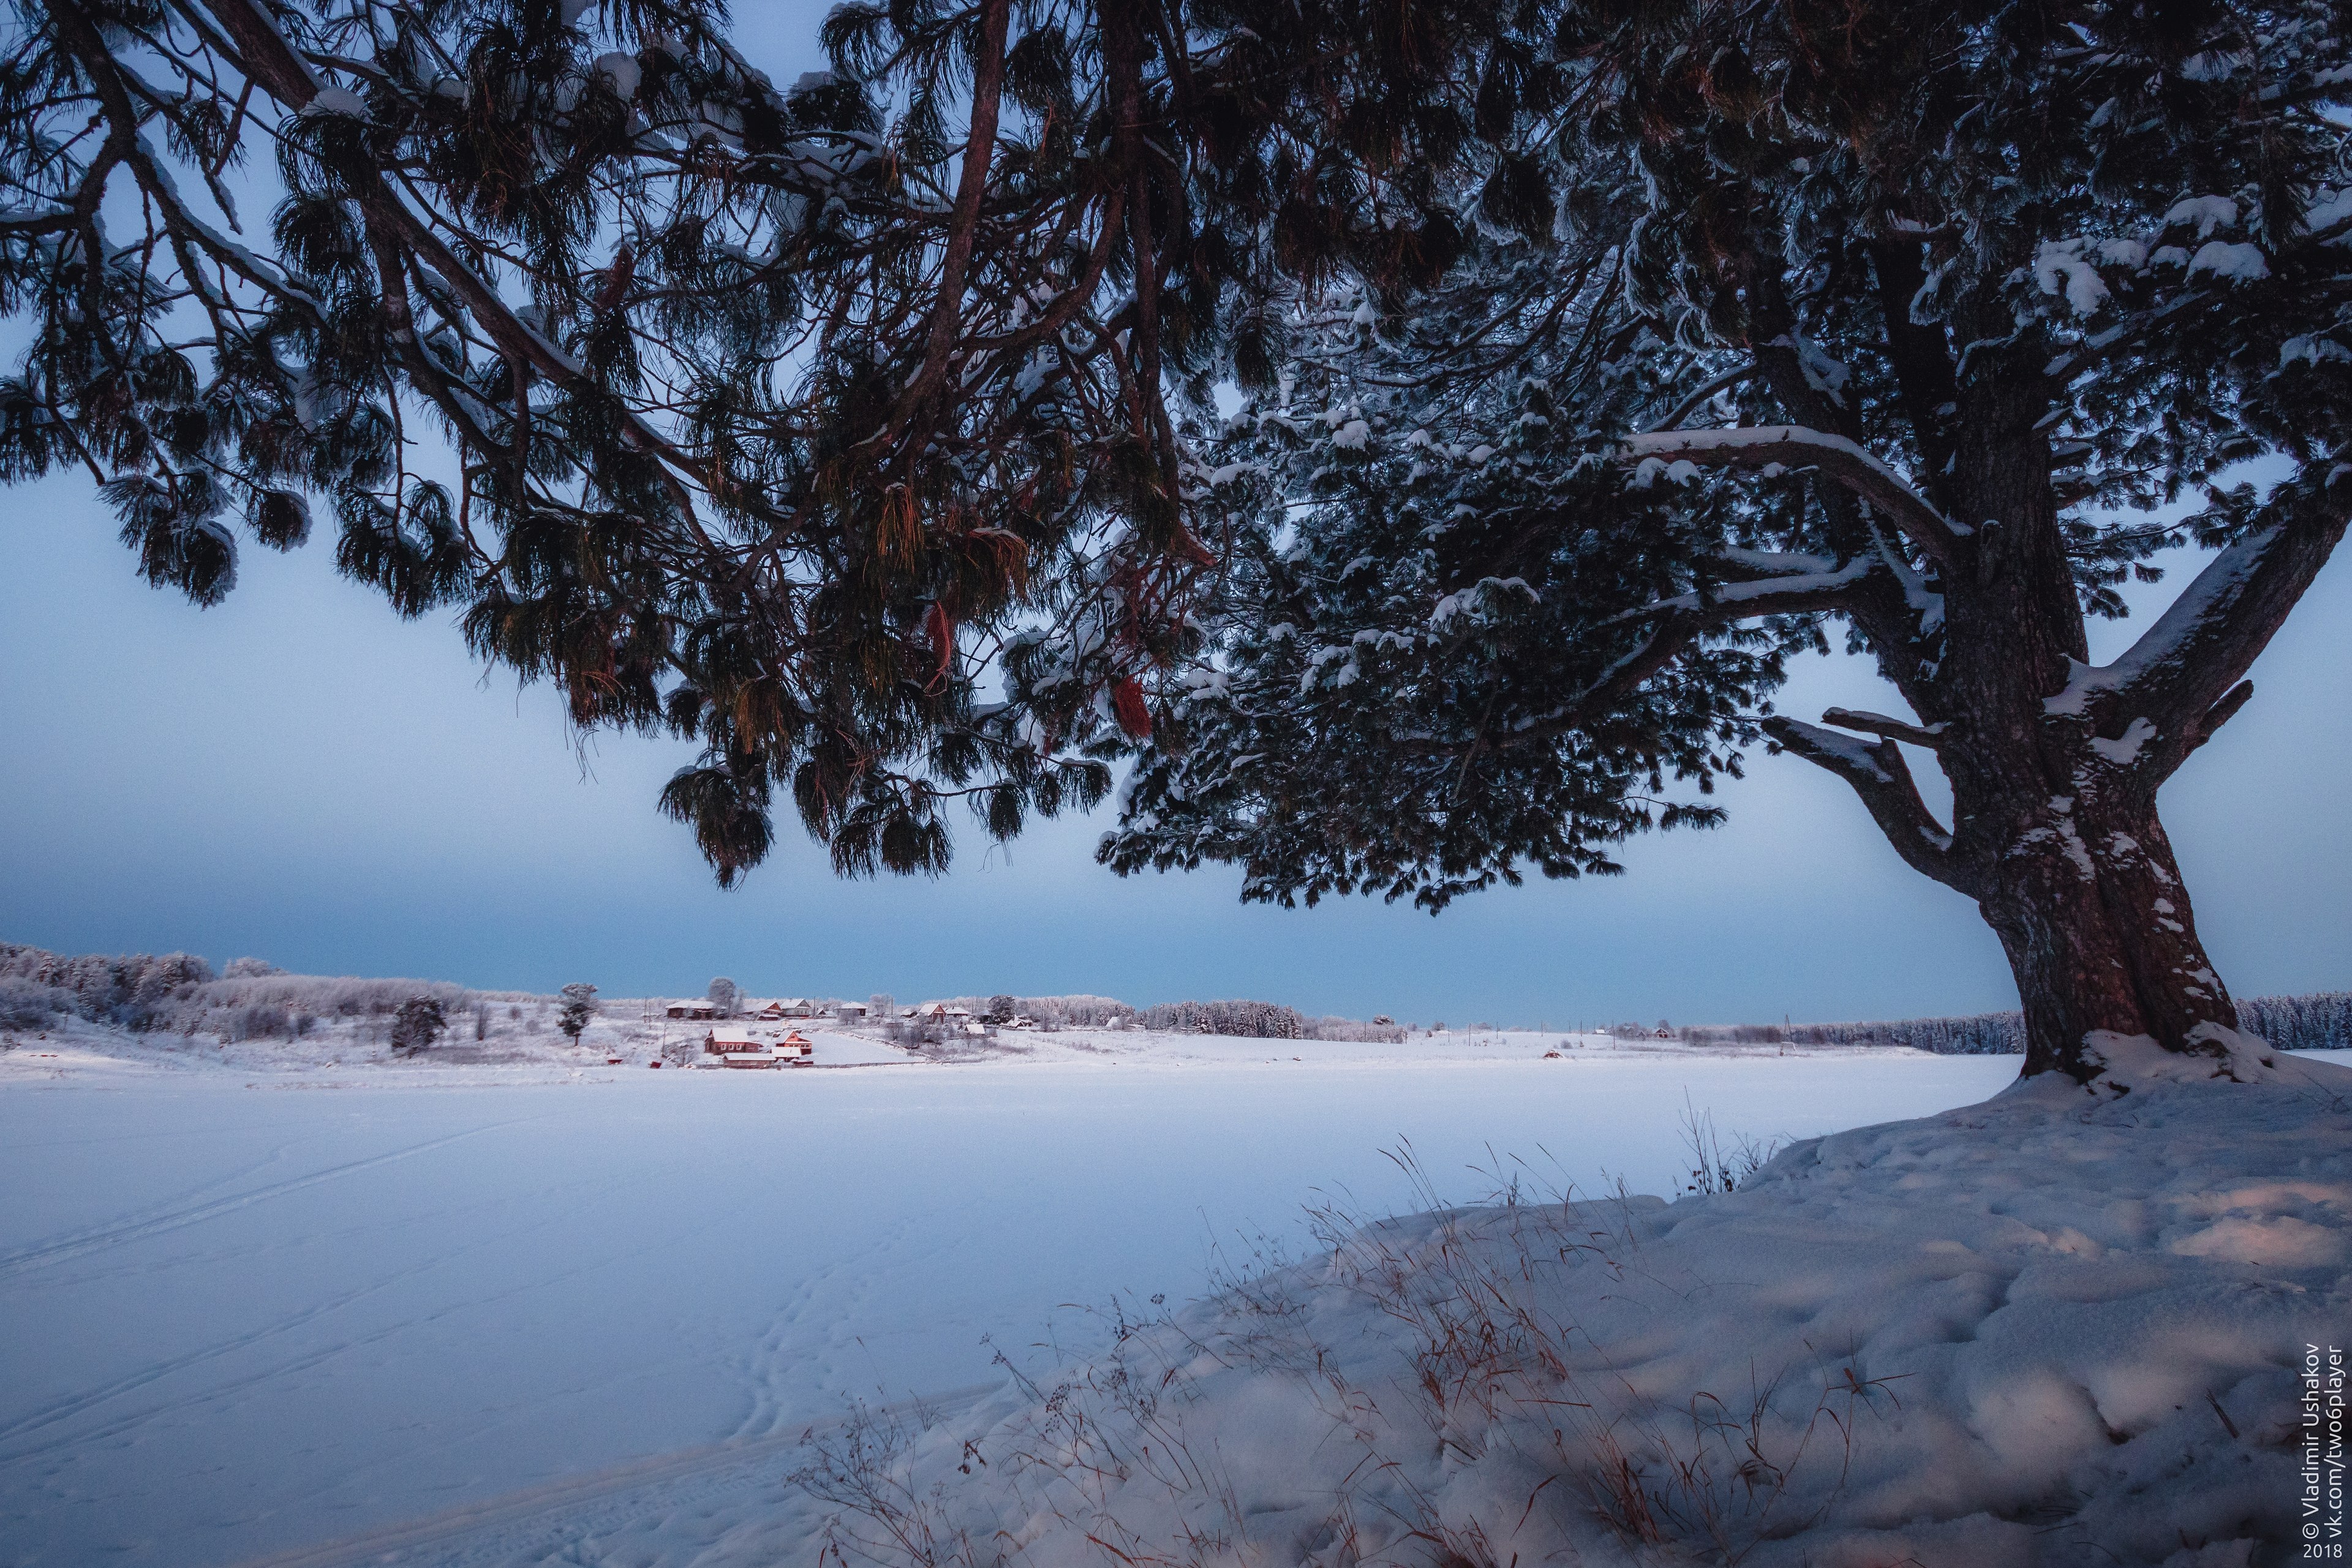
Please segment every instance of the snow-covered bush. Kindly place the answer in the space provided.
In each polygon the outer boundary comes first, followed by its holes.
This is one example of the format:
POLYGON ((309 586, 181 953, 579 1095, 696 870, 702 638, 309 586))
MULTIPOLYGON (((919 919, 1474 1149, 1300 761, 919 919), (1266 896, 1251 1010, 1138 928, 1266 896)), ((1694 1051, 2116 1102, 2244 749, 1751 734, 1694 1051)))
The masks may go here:
POLYGON ((389 1018, 411 997, 428 996, 450 1015, 467 1006, 478 994, 449 982, 289 974, 259 960, 237 959, 216 979, 205 960, 187 953, 66 956, 22 944, 0 944, 0 983, 17 982, 18 1006, 38 1005, 131 1030, 217 1035, 228 1041, 276 1037, 297 1037, 317 1018, 389 1018))
POLYGON ((187 1004, 214 974, 205 960, 187 953, 65 956, 21 944, 0 944, 0 977, 22 978, 72 994, 72 1010, 86 1018, 138 1029, 180 1027, 187 1004))
POLYGON ((215 1030, 225 1040, 232 1043, 253 1039, 282 1037, 290 1039, 296 1036, 293 1016, 286 1006, 272 1002, 252 1002, 227 1011, 226 1025, 215 1030))
POLYGON ((1404 1026, 1391 1023, 1368 1022, 1339 1016, 1328 1016, 1307 1021, 1306 1033, 1302 1037, 1341 1043, 1402 1043, 1407 1034, 1404 1026))
POLYGON ((425 995, 415 995, 404 1002, 394 1017, 389 1040, 394 1051, 403 1055, 411 1055, 429 1048, 446 1030, 446 1023, 444 1008, 438 1000, 425 995))
POLYGON ((22 1028, 40 1028, 58 1016, 73 1011, 76 1000, 74 993, 19 976, 0 977, 0 1026, 22 1028))

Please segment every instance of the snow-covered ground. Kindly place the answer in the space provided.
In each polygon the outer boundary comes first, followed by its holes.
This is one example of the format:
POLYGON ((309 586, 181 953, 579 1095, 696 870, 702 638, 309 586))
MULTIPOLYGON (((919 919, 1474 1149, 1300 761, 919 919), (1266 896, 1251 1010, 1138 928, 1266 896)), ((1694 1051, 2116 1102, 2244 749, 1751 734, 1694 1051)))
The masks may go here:
POLYGON ((1670 1205, 1653 1199, 1512 1205, 1375 1221, 1335 1215, 1320 1257, 1232 1282, 1211 1299, 1138 1325, 1114 1346, 923 1426, 890 1416, 822 1436, 814 1506, 780 1495, 766 1520, 746 1514, 721 1561, 815 1564, 824 1560, 1090 1568, 1095 1563, 1693 1563, 2201 1568, 2336 1560, 2344 1551, 2345 1334, 2352 1306, 2352 1070, 2290 1058, 2248 1085, 2198 1081, 2156 1052, 2119 1099, 2044 1079, 1947 1114, 1804 1142, 1734 1193, 1670 1205))
POLYGON ((1598 1032, 1479 1029, 1414 1032, 1397 1043, 1249 1038, 1161 1031, 1073 1028, 1054 1032, 1003 1030, 990 1037, 964 1037, 907 1053, 923 1059, 957 1065, 978 1062, 1124 1065, 1171 1068, 1223 1065, 1391 1067, 1431 1064, 1604 1058, 1665 1061, 1770 1058, 1806 1055, 1915 1057, 1921 1054, 1901 1047, 1835 1047, 1717 1044, 1696 1047, 1675 1040, 1618 1037, 1598 1032))
MULTIPOLYGON (((285 1041, 226 1047, 65 1034, 1 1053, 0 1563, 225 1564, 445 1515, 398 1562, 730 1562, 728 1538, 768 1541, 797 1434, 847 1406, 1002 1384, 986 1336, 1031 1370, 1101 1342, 1100 1320, 1063 1307, 1181 1300, 1306 1236, 1305 1205, 1342 1195, 1377 1213, 1429 1206, 1385 1150, 1408 1141, 1441 1200, 1472 1201, 1508 1181, 1667 1191, 1680 1179, 1684 1096, 1727 1131, 1796 1137, 1978 1100, 2014 1075, 2015 1060, 1832 1050, 1783 1058, 1604 1051, 1444 1037, 1405 1048, 1109 1035, 1033 1037, 992 1063, 750 1073, 608 1068, 548 1044, 520 1060, 465 1066, 290 1054, 285 1041)), ((905 1061, 907 1053, 820 1031, 819 1060, 905 1061)))
MULTIPOLYGON (((138 1034, 76 1019, 63 1019, 47 1031, 0 1031, 0 1064, 13 1047, 33 1059, 61 1064, 94 1057, 169 1069, 221 1070, 268 1075, 390 1072, 405 1081, 461 1068, 458 1081, 541 1081, 617 1065, 644 1069, 656 1058, 689 1052, 712 1025, 653 1018, 637 1000, 608 1001, 577 1046, 558 1032, 551 998, 495 1004, 478 1041, 471 1016, 458 1015, 444 1040, 416 1056, 398 1056, 387 1041, 389 1019, 365 1016, 316 1018, 302 1037, 226 1041, 212 1035, 138 1034)), ((1917 1055, 1903 1047, 1711 1044, 1704 1047, 1595 1032, 1475 1029, 1416 1032, 1399 1043, 1260 1039, 1137 1029, 1005 1030, 922 1046, 887 1044, 877 1030, 801 1019, 778 1025, 729 1024, 774 1037, 794 1028, 815 1041, 818 1066, 1119 1065, 1187 1068, 1209 1065, 1368 1067, 1603 1058, 1675 1061, 1693 1058, 1748 1059, 1827 1053, 1841 1057, 1917 1055)))

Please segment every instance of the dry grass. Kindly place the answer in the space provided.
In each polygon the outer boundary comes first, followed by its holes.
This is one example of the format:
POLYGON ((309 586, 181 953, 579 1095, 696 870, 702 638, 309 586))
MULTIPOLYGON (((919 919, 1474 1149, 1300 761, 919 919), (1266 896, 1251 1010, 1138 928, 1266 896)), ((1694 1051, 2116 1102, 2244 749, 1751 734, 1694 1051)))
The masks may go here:
MULTIPOLYGON (((1621 1364, 1576 1321, 1576 1303, 1629 1281, 1664 1287, 1644 1272, 1640 1205, 1626 1194, 1584 1203, 1497 1161, 1493 1201, 1482 1208, 1370 1220, 1341 1201, 1309 1211, 1321 1258, 1297 1265, 1263 1238, 1222 1262, 1214 1293, 1200 1310, 1102 1313, 1108 1348, 1044 1385, 1020 1378, 1027 1413, 965 1447, 960 1460, 884 1422, 856 1425, 800 1479, 837 1511, 824 1545, 828 1558, 909 1568, 996 1568, 1025 1561, 1041 1539, 1083 1540, 1098 1561, 1138 1568, 1308 1563, 1323 1567, 1513 1568, 1573 1543, 1635 1562, 1739 1563, 1759 1545, 1817 1523, 1839 1496, 1866 1420, 1895 1407, 1890 1387, 1833 1356, 1751 1374, 1745 1389, 1660 1391, 1664 1369, 1621 1364), (1267 1478, 1239 1485, 1213 1420, 1235 1389, 1231 1374, 1278 1384, 1286 1419, 1311 1436, 1318 1502, 1278 1510, 1265 1506, 1267 1478), (1318 1312, 1336 1289, 1373 1309, 1384 1344, 1328 1343, 1318 1323, 1363 1323, 1363 1314, 1318 1312), (1484 1468, 1491 1483, 1448 1494, 1463 1472, 1484 1468)), ((1689 1124, 1696 1177, 1725 1192, 1754 1173, 1769 1150, 1721 1143, 1697 1116, 1689 1124)), ((1392 1156, 1428 1208, 1444 1208, 1408 1146, 1392 1156)))

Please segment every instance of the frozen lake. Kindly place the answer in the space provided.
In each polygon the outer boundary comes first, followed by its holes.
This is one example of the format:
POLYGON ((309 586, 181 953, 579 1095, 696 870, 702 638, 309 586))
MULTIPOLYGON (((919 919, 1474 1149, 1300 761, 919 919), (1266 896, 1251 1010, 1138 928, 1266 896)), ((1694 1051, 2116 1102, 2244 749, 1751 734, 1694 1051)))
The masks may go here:
POLYGON ((1498 1156, 1592 1193, 1621 1173, 1636 1191, 1670 1192, 1679 1173, 1685 1093, 1725 1131, 1794 1138, 1979 1100, 2014 1078, 2017 1059, 1860 1054, 1769 1058, 1092 1067, 1035 1064, 779 1074, 615 1073, 568 1082, 407 1085, 161 1071, 0 1079, 0 1564, 225 1564, 314 1544, 651 1456, 795 1429, 859 1396, 885 1401, 989 1381, 993 1342, 1019 1357, 1049 1332, 1083 1344, 1090 1322, 1062 1306, 1200 1290, 1216 1258, 1244 1267, 1258 1241, 1297 1242, 1303 1205, 1344 1190, 1364 1209, 1422 1207, 1386 1150, 1407 1139, 1444 1198, 1481 1197, 1498 1156))

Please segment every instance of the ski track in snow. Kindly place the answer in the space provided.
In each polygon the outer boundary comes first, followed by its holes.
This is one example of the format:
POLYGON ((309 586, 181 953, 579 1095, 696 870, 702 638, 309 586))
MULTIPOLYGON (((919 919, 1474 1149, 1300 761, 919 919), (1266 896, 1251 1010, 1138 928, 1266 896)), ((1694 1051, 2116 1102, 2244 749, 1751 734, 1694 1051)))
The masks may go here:
MULTIPOLYGON (((0 1279, 36 1268, 159 1235, 327 1182, 417 1156, 457 1141, 492 1131, 509 1123, 499 1123, 465 1130, 362 1160, 348 1163, 215 1200, 133 1216, 14 1252, 0 1253, 0 1279)), ((282 1148, 268 1159, 254 1163, 237 1175, 270 1163, 285 1152, 282 1148)), ((234 1176, 221 1178, 197 1192, 220 1185, 234 1176)))

